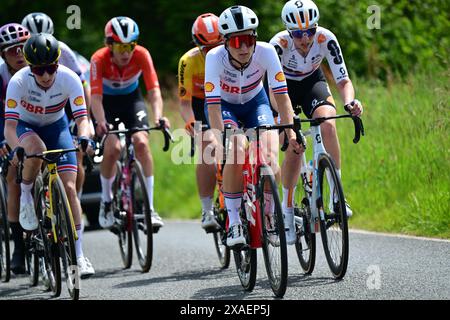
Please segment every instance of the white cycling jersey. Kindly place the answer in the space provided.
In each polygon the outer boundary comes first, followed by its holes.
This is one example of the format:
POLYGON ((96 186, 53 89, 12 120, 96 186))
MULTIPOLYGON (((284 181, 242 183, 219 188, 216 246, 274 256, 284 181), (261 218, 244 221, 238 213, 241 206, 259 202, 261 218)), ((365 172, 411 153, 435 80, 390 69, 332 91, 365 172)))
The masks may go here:
POLYGON ((59 59, 59 63, 67 67, 76 73, 80 78, 84 82, 85 78, 82 71, 75 53, 72 50, 68 45, 61 41, 59 41, 60 48, 61 50, 61 54, 59 59))
POLYGON ((283 69, 287 79, 300 81, 307 77, 320 67, 323 59, 326 58, 331 69, 334 79, 336 83, 349 78, 340 46, 336 37, 332 32, 327 29, 319 26, 314 37, 314 41, 306 57, 302 56, 295 47, 294 41, 287 30, 280 32, 273 37, 270 42, 275 48, 280 58, 283 69))
POLYGON ((263 87, 262 80, 267 71, 269 84, 272 89, 274 94, 287 94, 287 86, 280 62, 275 51, 274 47, 267 43, 258 41, 251 61, 247 68, 242 71, 236 69, 230 62, 227 50, 222 45, 210 50, 206 56, 205 71, 205 87, 204 85, 206 105, 215 104, 220 104, 221 99, 233 104, 242 104, 246 103, 256 96, 263 87))
POLYGON ((82 85, 78 76, 68 68, 62 65, 59 65, 53 85, 47 90, 42 89, 37 83, 29 67, 24 67, 13 76, 8 84, 6 96, 6 101, 5 120, 20 120, 34 126, 41 127, 49 125, 61 119, 65 115, 64 107, 69 100, 71 107, 75 119, 87 116, 87 112, 82 85))

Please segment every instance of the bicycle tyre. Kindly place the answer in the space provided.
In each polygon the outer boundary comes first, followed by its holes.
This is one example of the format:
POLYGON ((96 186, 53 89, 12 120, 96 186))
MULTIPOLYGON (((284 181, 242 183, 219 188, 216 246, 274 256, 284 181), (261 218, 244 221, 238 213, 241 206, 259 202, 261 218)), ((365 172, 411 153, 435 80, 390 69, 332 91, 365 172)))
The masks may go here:
POLYGON ((226 223, 227 213, 224 208, 220 208, 219 199, 217 198, 213 209, 214 211, 214 215, 221 228, 217 231, 213 232, 213 236, 215 248, 216 248, 216 252, 218 256, 221 269, 228 269, 230 262, 230 248, 226 246, 226 223))
MULTIPOLYGON (((35 211, 37 215, 39 223, 38 230, 41 242, 39 248, 40 254, 39 252, 41 262, 43 262, 41 274, 46 290, 51 291, 54 297, 59 297, 61 293, 62 282, 61 275, 60 257, 58 248, 56 243, 53 242, 53 235, 51 231, 51 223, 49 220, 47 230, 45 225, 46 213, 46 198, 44 188, 44 184, 42 176, 39 174, 35 181, 34 190, 35 211)), ((48 181, 48 174, 45 175, 45 180, 48 181)))
MULTIPOLYGON (((233 254, 239 279, 241 284, 245 291, 249 292, 253 290, 256 283, 257 269, 257 250, 251 248, 247 245, 239 250, 233 250, 233 254)), ((250 243, 248 229, 249 223, 246 218, 244 201, 242 201, 240 213, 242 223, 243 227, 243 232, 246 239, 247 244, 250 243)))
POLYGON ((117 226, 118 230, 118 240, 120 252, 123 264, 125 269, 131 268, 132 263, 132 251, 133 247, 132 239, 133 235, 132 232, 132 228, 128 228, 128 215, 124 213, 121 192, 122 194, 123 190, 121 190, 122 168, 120 161, 116 161, 116 176, 112 188, 114 197, 113 200, 113 207, 115 216, 119 223, 117 226))
POLYGON ((296 228, 296 239, 295 248, 300 265, 306 275, 311 275, 315 267, 316 251, 316 237, 315 233, 311 232, 311 209, 307 192, 302 184, 300 188, 303 192, 304 196, 300 203, 300 207, 294 207, 294 216, 296 228))
MULTIPOLYGON (((259 197, 261 219, 262 235, 262 247, 266 270, 272 290, 276 297, 280 298, 284 296, 287 287, 288 267, 287 248, 285 230, 281 205, 279 198, 278 189, 273 175, 266 174, 260 176, 259 197), (270 222, 265 213, 265 207, 266 205, 264 196, 266 184, 267 182, 274 202, 273 222, 270 222), (276 261, 272 260, 274 256, 276 261)), ((263 171, 265 166, 259 168, 263 171)))
POLYGON ((53 181, 52 192, 52 197, 54 212, 56 219, 55 229, 57 233, 58 245, 60 252, 60 256, 66 281, 69 294, 72 300, 79 300, 79 295, 80 287, 79 283, 80 279, 75 248, 75 236, 72 227, 72 220, 70 207, 63 183, 59 176, 53 181))
POLYGON ((341 182, 338 176, 334 162, 330 156, 322 153, 319 157, 319 169, 318 173, 320 193, 321 196, 320 201, 319 210, 321 237, 327 262, 335 279, 342 279, 345 275, 347 269, 349 250, 348 227, 347 217, 345 203, 345 199, 341 182), (328 197, 327 195, 330 191, 328 186, 323 186, 325 173, 328 168, 334 184, 338 200, 337 204, 333 206, 333 212, 329 211, 329 207, 326 203, 328 197), (334 243, 341 247, 337 255, 335 254, 331 247, 334 243), (340 240, 334 241, 334 237, 339 231, 342 235, 340 240), (337 211, 339 213, 333 213, 337 211))
POLYGON ((153 248, 153 229, 151 219, 150 205, 148 196, 147 187, 142 167, 139 161, 135 160, 132 164, 131 177, 131 193, 134 217, 133 224, 133 231, 135 247, 139 263, 143 273, 148 272, 150 269, 152 264, 153 248), (144 239, 141 240, 140 233, 142 233, 144 239), (143 242, 146 246, 143 250, 142 246, 143 242), (138 196, 142 197, 139 201, 138 196), (140 187, 136 188, 138 183, 140 187))
POLYGON ((4 176, 1 173, 0 182, 0 209, 1 213, 0 222, 1 226, 0 227, 0 280, 3 282, 9 282, 11 274, 10 263, 11 265, 10 239, 10 229, 8 220, 7 216, 6 193, 6 185, 4 176))

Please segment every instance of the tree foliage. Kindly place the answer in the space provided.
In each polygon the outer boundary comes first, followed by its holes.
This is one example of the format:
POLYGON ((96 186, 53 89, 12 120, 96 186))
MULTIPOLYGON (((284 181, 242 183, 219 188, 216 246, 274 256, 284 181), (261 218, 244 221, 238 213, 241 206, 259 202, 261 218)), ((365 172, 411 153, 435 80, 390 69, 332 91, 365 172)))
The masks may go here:
MULTIPOLYGON (((236 2, 228 0, 195 1, 191 0, 173 0, 123 1, 119 0, 97 1, 52 1, 2 0, 0 12, 0 23, 20 22, 25 15, 31 12, 40 11, 47 13, 55 22, 55 36, 68 44, 75 50, 89 58, 95 50, 103 46, 103 35, 104 25, 113 16, 124 15, 132 17, 139 25, 141 34, 140 43, 150 50, 158 72, 166 84, 174 83, 178 60, 184 52, 193 46, 190 35, 192 23, 199 14, 209 12, 219 15, 225 8, 235 4, 247 5, 256 12, 260 20, 259 39, 267 41, 277 32, 283 29, 280 15, 284 0, 251 0, 236 2), (69 5, 77 4, 81 10, 81 28, 72 30, 66 28, 66 23, 71 14, 66 12, 69 5)), ((448 32, 450 28, 450 2, 439 0, 394 0, 356 1, 316 0, 321 15, 320 24, 336 34, 340 42, 350 72, 359 76, 376 77, 384 79, 393 74, 405 75, 427 64, 434 63, 446 64, 450 46, 448 32), (369 29, 367 23, 373 14, 367 9, 374 4, 380 8, 380 29, 369 29)))

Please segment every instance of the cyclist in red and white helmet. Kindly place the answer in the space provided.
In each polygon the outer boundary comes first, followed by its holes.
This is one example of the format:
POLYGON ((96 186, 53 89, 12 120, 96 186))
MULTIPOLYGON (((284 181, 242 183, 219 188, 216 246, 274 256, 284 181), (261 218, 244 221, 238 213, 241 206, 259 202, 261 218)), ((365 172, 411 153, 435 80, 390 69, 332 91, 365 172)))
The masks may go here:
MULTIPOLYGON (((198 122, 202 125, 208 125, 204 112, 205 94, 204 89, 205 67, 205 56, 208 51, 217 46, 222 44, 223 40, 222 36, 219 32, 218 22, 219 18, 215 15, 211 13, 206 13, 197 17, 192 27, 192 39, 196 47, 191 49, 182 56, 179 61, 178 76, 178 92, 180 103, 180 113, 186 124, 185 128, 189 135, 194 136, 194 122, 198 122)), ((201 145, 197 146, 199 150, 199 161, 196 167, 196 175, 199 195, 202 206, 202 228, 208 232, 216 230, 219 226, 214 216, 213 207, 213 199, 216 180, 216 165, 210 161, 205 161, 202 155, 206 154, 205 150, 208 146, 213 148, 216 144, 214 136, 209 130, 201 133, 203 139, 195 139, 201 141, 201 145)))
MULTIPOLYGON (((4 124, 5 120, 4 116, 6 93, 8 85, 13 75, 21 69, 27 66, 23 53, 24 44, 30 36, 30 32, 24 27, 17 23, 10 23, 0 27, 0 50, 1 56, 4 62, 0 63, 0 104, 1 108, 0 123, 0 156, 3 157, 8 154, 4 136, 4 124)), ((8 218, 12 233, 11 235, 14 242, 14 250, 11 262, 11 271, 16 274, 21 274, 25 273, 25 245, 23 239, 23 229, 19 222, 19 199, 21 190, 19 185, 16 182, 16 170, 8 170, 7 179, 7 206, 8 218)))
MULTIPOLYGON (((163 102, 157 76, 150 53, 147 49, 137 44, 139 36, 139 28, 135 21, 128 17, 113 17, 105 26, 105 47, 96 51, 91 58, 91 65, 92 111, 97 124, 96 131, 98 136, 103 136, 108 130, 108 123, 118 125, 114 119, 119 118, 127 128, 149 126, 149 117, 146 105, 139 87, 139 77, 143 75, 146 91, 146 100, 151 105, 153 113, 153 123, 158 126, 161 119, 168 128, 170 124, 167 118, 163 117, 163 102)), ((114 135, 108 135, 105 141, 103 158, 100 168, 100 174, 102 189, 102 198, 100 206, 99 219, 100 226, 104 228, 111 228, 114 224, 114 218, 112 204, 112 186, 115 175, 116 163, 120 155, 121 146, 118 137, 114 135)), ((154 182, 153 169, 153 161, 148 141, 149 136, 147 132, 142 131, 133 134, 132 139, 135 149, 136 157, 142 164, 146 179, 150 208, 152 212, 152 224, 156 233, 164 224, 154 208, 153 199, 154 182)))
MULTIPOLYGON (((286 29, 273 37, 270 42, 275 48, 279 56, 287 81, 289 95, 296 114, 302 112, 309 118, 336 116, 336 106, 325 77, 320 67, 322 62, 326 58, 337 86, 338 90, 345 105, 350 104, 353 108, 351 112, 356 116, 360 116, 363 109, 362 105, 355 97, 355 90, 349 77, 340 46, 336 37, 331 31, 318 25, 320 16, 318 7, 312 0, 289 0, 283 7, 281 17, 286 29)), ((296 240, 293 210, 293 201, 300 168, 301 157, 294 154, 286 154, 285 165, 290 168, 283 176, 283 209, 286 219, 285 223, 288 230, 286 239, 288 244, 294 244, 296 240)), ((334 119, 321 123, 321 131, 326 149, 334 159, 340 176, 341 169, 340 148, 334 119)), ((347 203, 347 215, 351 216, 352 212, 347 203)))

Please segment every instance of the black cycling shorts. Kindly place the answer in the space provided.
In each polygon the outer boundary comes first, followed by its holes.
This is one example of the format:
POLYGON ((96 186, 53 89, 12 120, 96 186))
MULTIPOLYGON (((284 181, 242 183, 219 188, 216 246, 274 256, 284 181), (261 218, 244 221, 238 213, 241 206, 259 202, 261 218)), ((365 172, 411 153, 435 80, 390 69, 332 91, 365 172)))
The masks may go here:
POLYGON ((205 111, 204 113, 205 100, 200 98, 192 97, 192 108, 194 115, 196 121, 201 121, 202 125, 208 125, 208 122, 206 118, 205 111))
POLYGON ((302 112, 311 120, 314 111, 320 106, 325 105, 329 105, 336 108, 332 103, 326 100, 331 96, 331 93, 323 73, 320 68, 319 68, 306 78, 300 81, 298 81, 287 79, 288 92, 294 111, 297 115, 302 112))
POLYGON ((117 129, 120 122, 124 122, 125 128, 129 128, 149 126, 148 117, 148 110, 141 92, 139 88, 138 88, 130 94, 122 95, 103 95, 103 104, 106 120, 110 124, 114 125, 114 129, 117 129))

